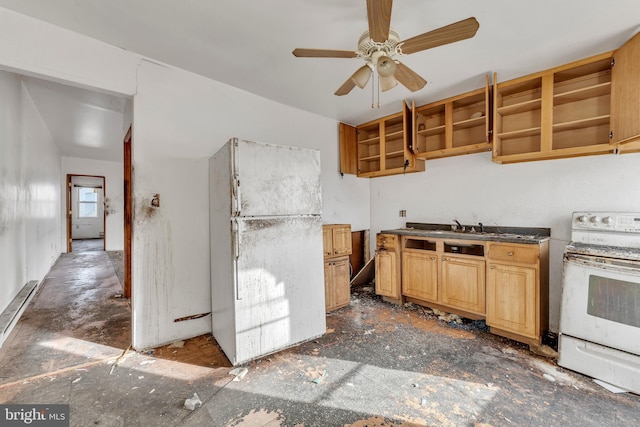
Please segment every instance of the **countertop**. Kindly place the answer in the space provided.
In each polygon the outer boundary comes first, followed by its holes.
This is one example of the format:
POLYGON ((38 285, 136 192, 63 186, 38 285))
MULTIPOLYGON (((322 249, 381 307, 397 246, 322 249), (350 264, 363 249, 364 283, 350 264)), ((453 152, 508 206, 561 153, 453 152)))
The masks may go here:
POLYGON ((479 225, 463 225, 466 231, 454 231, 451 224, 409 223, 407 223, 405 228, 401 228, 381 231, 383 233, 411 236, 465 240, 504 242, 526 244, 538 244, 550 239, 550 229, 546 228, 495 226, 484 226, 482 232, 479 225))

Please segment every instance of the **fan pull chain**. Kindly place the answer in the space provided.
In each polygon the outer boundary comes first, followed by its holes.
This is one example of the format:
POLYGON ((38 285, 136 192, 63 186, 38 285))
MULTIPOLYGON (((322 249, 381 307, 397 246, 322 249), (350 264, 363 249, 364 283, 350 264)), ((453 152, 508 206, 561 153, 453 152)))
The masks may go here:
POLYGON ((377 107, 380 108, 380 79, 378 75, 377 83, 378 81, 377 90, 377 107))
POLYGON ((374 84, 375 86, 374 78, 372 78, 371 81, 371 94, 372 98, 371 107, 373 110, 374 106, 374 84))

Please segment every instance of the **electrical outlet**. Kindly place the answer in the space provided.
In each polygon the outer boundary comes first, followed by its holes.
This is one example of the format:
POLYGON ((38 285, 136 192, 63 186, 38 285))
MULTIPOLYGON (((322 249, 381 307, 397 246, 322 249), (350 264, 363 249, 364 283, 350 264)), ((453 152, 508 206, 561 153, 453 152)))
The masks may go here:
POLYGON ((406 210, 402 209, 404 210, 400 210, 399 212, 399 216, 402 217, 406 217, 406 210))

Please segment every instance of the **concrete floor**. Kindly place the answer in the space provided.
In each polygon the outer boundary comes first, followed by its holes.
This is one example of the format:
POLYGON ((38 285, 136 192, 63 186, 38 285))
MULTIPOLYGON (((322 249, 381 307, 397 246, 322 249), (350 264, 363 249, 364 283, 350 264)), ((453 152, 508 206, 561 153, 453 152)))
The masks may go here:
POLYGON ((482 321, 453 325, 437 319, 431 312, 414 305, 396 307, 379 300, 369 287, 359 288, 352 295, 352 305, 328 315, 326 336, 244 365, 249 371, 241 381, 233 381, 228 362, 211 336, 203 336, 148 351, 136 352, 128 349, 130 341, 130 310, 128 301, 120 297, 121 254, 98 251, 63 253, 0 352, 0 403, 70 403, 71 426, 336 426, 599 426, 636 426, 640 417, 640 395, 613 394, 592 383, 591 379, 556 366, 555 361, 537 356, 518 343, 485 333, 482 321), (196 392, 204 405, 191 412, 182 404, 196 392))

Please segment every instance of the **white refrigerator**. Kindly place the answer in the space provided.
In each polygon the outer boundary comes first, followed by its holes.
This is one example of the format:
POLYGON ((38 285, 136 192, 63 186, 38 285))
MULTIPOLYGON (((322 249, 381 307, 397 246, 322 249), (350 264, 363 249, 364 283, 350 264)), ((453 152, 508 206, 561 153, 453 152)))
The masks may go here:
POLYGON ((278 145, 231 139, 210 160, 210 225, 212 312, 212 331, 215 338, 233 365, 237 365, 323 335, 326 330, 321 210, 322 206, 319 151, 278 145))

